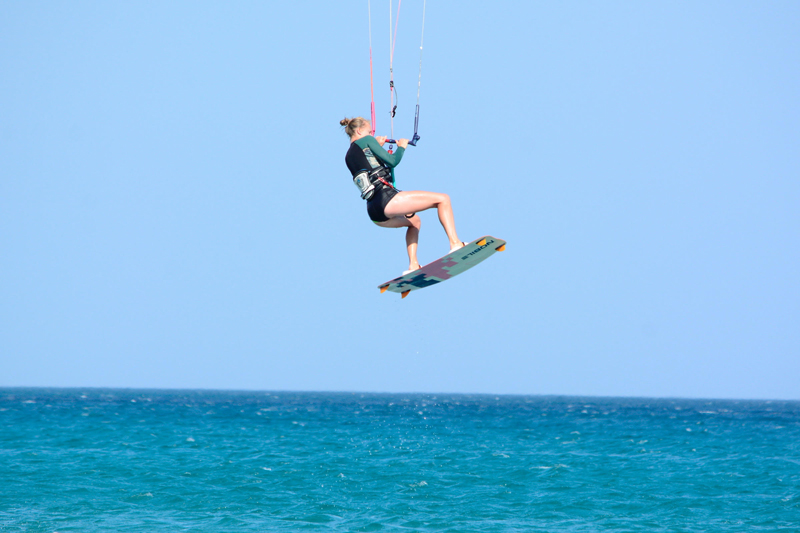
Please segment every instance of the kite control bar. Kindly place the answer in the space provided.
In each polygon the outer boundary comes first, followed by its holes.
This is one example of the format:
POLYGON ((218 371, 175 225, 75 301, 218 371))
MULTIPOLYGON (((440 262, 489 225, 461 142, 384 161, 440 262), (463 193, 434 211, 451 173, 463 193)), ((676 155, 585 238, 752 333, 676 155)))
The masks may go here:
MULTIPOLYGON (((412 146, 416 146, 416 142, 420 140, 420 136, 416 133, 415 133, 412 138, 409 142, 408 144, 412 146)), ((388 139, 387 138, 386 143, 393 144, 397 144, 397 141, 393 139, 388 139)))
MULTIPOLYGON (((420 136, 418 134, 419 108, 419 105, 417 105, 415 116, 414 133, 412 138, 409 142, 409 145, 416 146, 416 143, 420 140, 420 136)), ((397 141, 393 139, 387 139, 386 142, 392 144, 397 144, 397 141)))

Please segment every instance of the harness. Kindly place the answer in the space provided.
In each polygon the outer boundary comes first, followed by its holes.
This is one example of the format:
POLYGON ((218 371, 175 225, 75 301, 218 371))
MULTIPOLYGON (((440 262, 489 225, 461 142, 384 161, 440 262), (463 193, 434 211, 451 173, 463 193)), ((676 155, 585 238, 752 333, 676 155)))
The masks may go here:
POLYGON ((381 166, 370 171, 363 170, 353 177, 353 182, 359 190, 361 194, 361 198, 368 201, 372 198, 375 192, 376 186, 385 186, 393 189, 394 187, 391 183, 391 173, 389 169, 381 166))

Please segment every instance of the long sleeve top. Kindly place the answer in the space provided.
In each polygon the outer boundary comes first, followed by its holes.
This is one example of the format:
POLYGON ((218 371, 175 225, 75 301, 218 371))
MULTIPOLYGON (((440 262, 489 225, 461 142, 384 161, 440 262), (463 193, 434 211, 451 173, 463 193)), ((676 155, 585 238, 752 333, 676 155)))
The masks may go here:
POLYGON ((398 147, 394 154, 388 153, 377 141, 373 136, 365 136, 351 143, 350 147, 346 155, 345 161, 353 176, 364 170, 369 171, 373 170, 382 166, 390 169, 393 185, 395 182, 394 169, 400 162, 405 151, 403 147, 398 147))

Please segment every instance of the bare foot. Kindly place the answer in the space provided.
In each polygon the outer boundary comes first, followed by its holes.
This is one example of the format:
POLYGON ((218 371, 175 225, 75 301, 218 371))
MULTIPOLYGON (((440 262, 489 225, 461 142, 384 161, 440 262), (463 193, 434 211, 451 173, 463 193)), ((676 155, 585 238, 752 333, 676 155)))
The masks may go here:
POLYGON ((403 272, 403 275, 405 275, 420 269, 421 267, 417 262, 416 266, 410 265, 409 269, 403 272))
POLYGON ((463 242, 459 243, 454 246, 451 246, 450 253, 451 253, 458 250, 458 249, 462 248, 467 244, 463 242))
POLYGON ((409 268, 409 269, 403 272, 403 275, 405 275, 412 272, 420 269, 421 267, 419 263, 417 262, 410 263, 409 268))

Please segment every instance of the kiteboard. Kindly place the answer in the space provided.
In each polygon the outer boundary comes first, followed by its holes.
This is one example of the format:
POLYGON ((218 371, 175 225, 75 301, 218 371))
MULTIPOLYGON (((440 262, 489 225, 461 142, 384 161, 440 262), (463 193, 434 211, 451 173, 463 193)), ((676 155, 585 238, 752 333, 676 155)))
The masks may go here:
POLYGON ((411 291, 421 289, 449 279, 473 267, 498 251, 504 251, 506 244, 504 240, 489 236, 484 236, 449 254, 419 269, 389 281, 378 286, 382 293, 388 291, 400 293, 404 299, 411 291))

